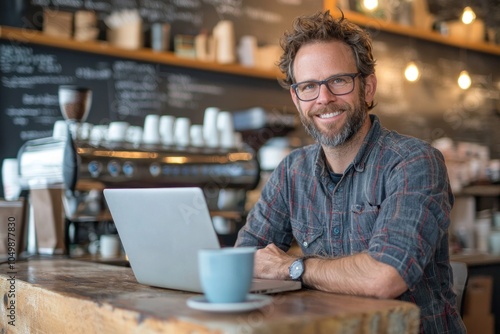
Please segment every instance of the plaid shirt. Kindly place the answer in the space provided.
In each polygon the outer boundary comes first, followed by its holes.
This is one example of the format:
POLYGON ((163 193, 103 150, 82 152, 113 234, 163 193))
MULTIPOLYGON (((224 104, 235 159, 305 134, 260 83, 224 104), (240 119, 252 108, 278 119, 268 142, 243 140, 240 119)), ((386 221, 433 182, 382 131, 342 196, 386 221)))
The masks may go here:
POLYGON ((289 249, 294 238, 304 254, 336 257, 365 252, 377 260, 395 267, 410 288, 397 299, 416 303, 421 309, 421 332, 426 333, 466 333, 465 327, 455 307, 456 296, 452 290, 452 273, 449 264, 448 237, 449 215, 454 200, 451 191, 443 157, 440 152, 424 142, 383 128, 375 115, 370 115, 373 124, 357 155, 337 184, 333 183, 320 145, 316 144, 295 150, 280 163, 265 186, 259 200, 250 212, 246 224, 239 233, 236 245, 262 247, 272 242, 285 251, 289 249))

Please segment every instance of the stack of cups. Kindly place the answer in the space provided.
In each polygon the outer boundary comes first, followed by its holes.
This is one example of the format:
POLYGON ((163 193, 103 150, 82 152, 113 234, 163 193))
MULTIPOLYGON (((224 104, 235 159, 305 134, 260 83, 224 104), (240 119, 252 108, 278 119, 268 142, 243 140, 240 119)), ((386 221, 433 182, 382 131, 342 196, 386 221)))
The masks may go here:
POLYGON ((18 169, 18 163, 17 159, 4 159, 2 166, 2 181, 4 189, 4 198, 9 201, 18 199, 21 192, 21 188, 19 180, 18 169))
POLYGON ((219 136, 217 124, 219 109, 215 107, 210 107, 205 110, 204 116, 203 129, 203 135, 205 146, 209 147, 214 148, 219 146, 219 136))
POLYGON ((159 123, 160 118, 159 115, 158 115, 151 114, 146 116, 144 126, 143 133, 143 137, 142 139, 144 144, 159 144, 160 142, 159 123))

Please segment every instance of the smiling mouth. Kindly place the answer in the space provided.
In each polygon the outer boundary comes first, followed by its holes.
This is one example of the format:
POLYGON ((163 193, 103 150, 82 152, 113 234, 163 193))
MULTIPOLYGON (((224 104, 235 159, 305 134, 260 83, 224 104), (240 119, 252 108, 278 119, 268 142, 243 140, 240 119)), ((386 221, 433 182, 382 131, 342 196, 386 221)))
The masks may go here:
POLYGON ((344 111, 335 111, 337 112, 333 112, 322 114, 317 115, 317 117, 321 118, 322 119, 326 119, 334 117, 339 115, 344 111))

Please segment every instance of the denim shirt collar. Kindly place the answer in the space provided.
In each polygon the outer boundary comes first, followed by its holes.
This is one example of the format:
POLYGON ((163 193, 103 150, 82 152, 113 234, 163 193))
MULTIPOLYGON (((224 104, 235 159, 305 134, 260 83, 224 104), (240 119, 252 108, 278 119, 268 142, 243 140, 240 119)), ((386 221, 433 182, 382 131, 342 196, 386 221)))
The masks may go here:
MULTIPOLYGON (((358 172, 363 172, 365 167, 365 162, 376 143, 381 134, 381 127, 379 119, 376 115, 370 114, 369 116, 372 123, 371 127, 368 133, 365 137, 361 146, 356 156, 350 165, 347 167, 346 172, 352 167, 358 172)), ((326 158, 323 150, 320 144, 317 143, 318 149, 316 157, 315 174, 323 183, 330 179, 328 167, 326 162, 326 158)))

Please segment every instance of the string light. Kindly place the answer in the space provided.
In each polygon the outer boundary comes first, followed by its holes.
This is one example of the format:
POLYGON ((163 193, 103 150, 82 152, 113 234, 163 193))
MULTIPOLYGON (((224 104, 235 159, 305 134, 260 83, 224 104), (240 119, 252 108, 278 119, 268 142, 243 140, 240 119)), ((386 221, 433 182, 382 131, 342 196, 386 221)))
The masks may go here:
POLYGON ((461 18, 463 23, 467 25, 472 23, 476 19, 476 15, 472 9, 472 8, 468 6, 466 7, 465 7, 461 18))
POLYGON ((372 11, 379 7, 378 0, 363 0, 363 6, 366 10, 371 11, 372 11))
POLYGON ((406 79, 411 82, 415 82, 415 81, 419 80, 420 76, 420 71, 417 65, 414 61, 410 61, 407 65, 404 72, 405 76, 406 79))
POLYGON ((469 74, 466 70, 462 70, 464 71, 461 71, 458 80, 458 84, 461 89, 466 90, 469 88, 470 88, 472 82, 469 74))

